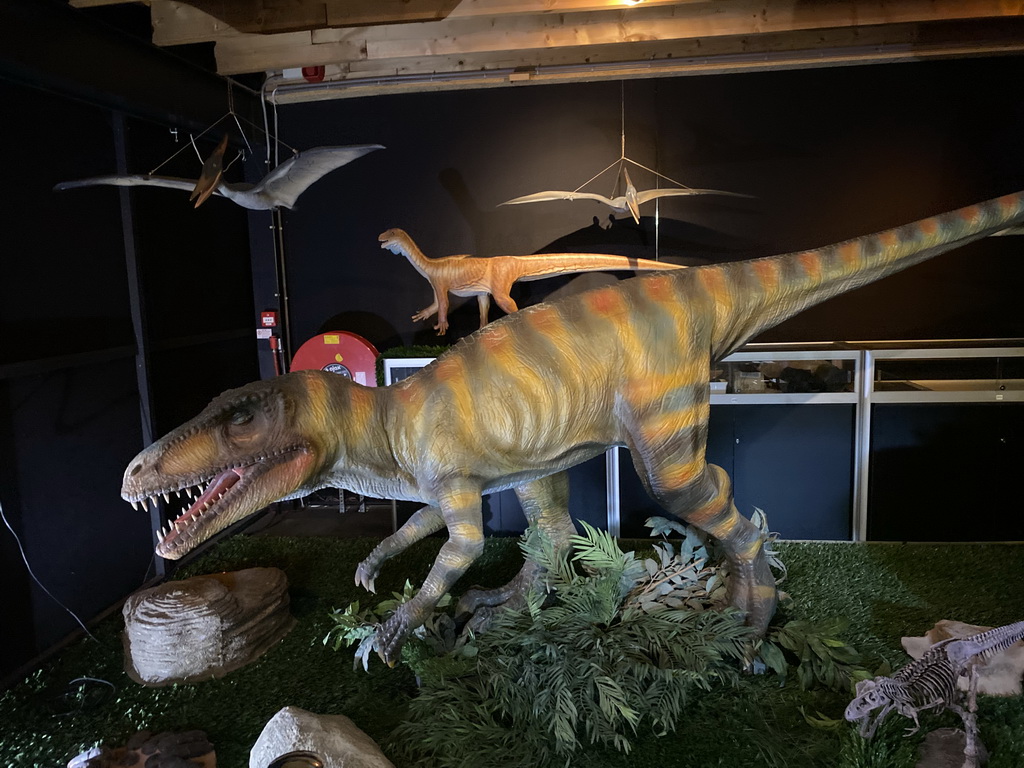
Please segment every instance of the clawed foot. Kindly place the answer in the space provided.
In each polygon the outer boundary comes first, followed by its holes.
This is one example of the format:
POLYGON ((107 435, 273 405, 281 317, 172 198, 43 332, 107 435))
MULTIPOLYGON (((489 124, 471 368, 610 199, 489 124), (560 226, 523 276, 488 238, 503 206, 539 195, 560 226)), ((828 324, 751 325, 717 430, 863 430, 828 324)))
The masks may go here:
POLYGON ((446 334, 448 327, 448 322, 440 323, 434 326, 438 336, 442 336, 446 334))
POLYGON ((519 609, 525 607, 527 591, 538 582, 540 572, 540 568, 528 560, 515 578, 502 587, 494 589, 470 588, 458 601, 455 613, 458 620, 475 614, 482 608, 504 608, 519 609))
POLYGON ((355 574, 355 584, 362 587, 371 593, 375 593, 375 579, 380 570, 380 563, 375 561, 371 558, 367 558, 358 565, 355 574))
POLYGON ((401 650, 413 629, 421 625, 425 617, 420 615, 421 611, 416 608, 412 602, 400 605, 395 611, 378 629, 374 636, 373 647, 381 659, 390 667, 394 667, 400 658, 401 650))
POLYGON ((731 566, 728 583, 728 603, 743 613, 747 625, 754 628, 759 636, 765 633, 774 614, 777 601, 777 591, 774 578, 767 563, 762 557, 752 563, 746 563, 739 567, 731 566))

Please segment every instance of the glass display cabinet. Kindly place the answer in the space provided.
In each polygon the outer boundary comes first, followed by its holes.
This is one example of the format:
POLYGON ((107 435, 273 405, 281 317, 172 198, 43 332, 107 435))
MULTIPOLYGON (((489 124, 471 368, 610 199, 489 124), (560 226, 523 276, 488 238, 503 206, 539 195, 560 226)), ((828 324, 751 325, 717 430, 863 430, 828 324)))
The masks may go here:
MULTIPOLYGON (((803 344, 750 344, 721 361, 711 372, 711 414, 707 459, 724 467, 733 479, 737 506, 747 515, 755 505, 767 511, 772 528, 788 539, 863 540, 1024 540, 1024 516, 997 514, 975 534, 964 528, 964 513, 983 500, 986 508, 1009 509, 1017 495, 1014 478, 1024 456, 1024 339, 886 342, 838 342, 803 344)), ((599 518, 615 536, 647 536, 642 521, 659 510, 643 491, 625 449, 610 449, 604 456, 604 507, 599 518)), ((395 383, 430 362, 432 358, 384 359, 384 383, 395 383)), ((588 485, 600 485, 602 472, 591 466, 584 475, 588 485)), ((597 498, 589 486, 585 492, 592 517, 597 498)))

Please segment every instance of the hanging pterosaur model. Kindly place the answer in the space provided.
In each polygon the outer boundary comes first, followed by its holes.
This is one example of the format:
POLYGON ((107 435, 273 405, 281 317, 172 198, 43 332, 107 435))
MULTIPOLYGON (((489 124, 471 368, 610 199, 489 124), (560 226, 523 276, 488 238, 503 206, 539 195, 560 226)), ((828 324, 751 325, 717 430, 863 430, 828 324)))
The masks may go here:
POLYGON ((189 199, 190 201, 195 200, 194 208, 197 208, 214 193, 221 179, 225 169, 224 158, 228 142, 228 135, 225 134, 213 153, 204 161, 200 177, 196 182, 189 199))
MULTIPOLYGON (((275 168, 256 184, 226 182, 222 178, 217 181, 211 193, 229 199, 242 207, 253 210, 290 209, 305 190, 328 173, 370 152, 384 147, 378 144, 358 145, 315 148, 298 153, 275 168)), ((110 175, 59 183, 53 189, 59 190, 98 185, 131 186, 157 186, 193 192, 197 186, 197 180, 150 175, 110 175)))
POLYGON ((684 196, 704 194, 713 194, 740 197, 749 197, 738 193, 708 189, 700 189, 681 187, 673 187, 638 191, 632 182, 627 169, 623 166, 622 171, 625 182, 625 194, 615 197, 608 197, 594 192, 570 191, 544 191, 515 198, 499 204, 508 205, 559 200, 572 200, 583 199, 594 200, 606 204, 616 213, 622 214, 628 211, 636 223, 640 222, 639 206, 656 198, 668 196, 684 196))

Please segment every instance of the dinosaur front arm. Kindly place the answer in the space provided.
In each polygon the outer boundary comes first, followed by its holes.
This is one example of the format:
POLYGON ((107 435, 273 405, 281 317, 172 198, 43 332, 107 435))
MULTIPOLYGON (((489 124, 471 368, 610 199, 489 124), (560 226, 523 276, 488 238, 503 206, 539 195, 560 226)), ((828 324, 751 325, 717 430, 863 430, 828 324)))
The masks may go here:
POLYGON ((412 320, 418 322, 426 319, 434 315, 438 309, 438 304, 436 299, 431 305, 412 315, 412 320))
POLYGON ((394 666, 398 659, 402 646, 412 631, 427 620, 439 601, 483 551, 484 542, 481 506, 481 488, 479 484, 464 478, 447 481, 437 494, 440 511, 449 533, 449 540, 443 545, 419 591, 411 600, 401 605, 379 628, 374 645, 380 657, 390 666, 394 666))

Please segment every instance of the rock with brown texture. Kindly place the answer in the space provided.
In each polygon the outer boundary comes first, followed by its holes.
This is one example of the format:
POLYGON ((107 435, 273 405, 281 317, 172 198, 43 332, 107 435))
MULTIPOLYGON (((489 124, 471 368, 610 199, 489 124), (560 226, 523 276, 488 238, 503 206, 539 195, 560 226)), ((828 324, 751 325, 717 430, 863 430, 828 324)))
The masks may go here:
POLYGON ((104 746, 92 749, 71 760, 67 768, 216 768, 216 756, 213 747, 202 730, 184 732, 164 732, 153 734, 148 731, 141 731, 131 736, 125 745, 117 747, 104 746))
POLYGON ((123 636, 127 673, 134 681, 150 686, 199 681, 222 676, 255 660, 287 634, 296 623, 289 611, 288 584, 284 572, 275 568, 252 568, 246 570, 194 577, 179 581, 170 581, 134 594, 124 604, 125 630, 123 636))

